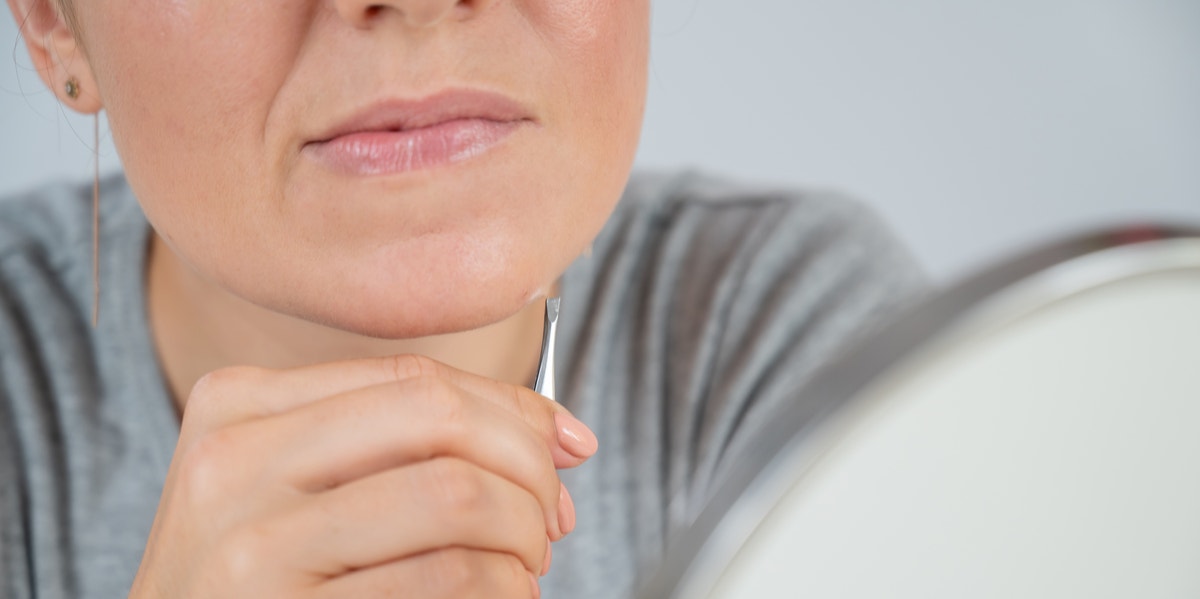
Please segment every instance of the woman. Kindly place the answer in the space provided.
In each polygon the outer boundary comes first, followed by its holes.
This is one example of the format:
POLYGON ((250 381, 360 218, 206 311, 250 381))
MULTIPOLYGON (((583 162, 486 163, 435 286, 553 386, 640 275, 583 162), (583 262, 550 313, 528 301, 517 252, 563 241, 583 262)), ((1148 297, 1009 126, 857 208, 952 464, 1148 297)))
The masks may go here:
POLYGON ((860 207, 839 198, 751 191, 695 175, 630 175, 643 108, 648 55, 648 0, 264 0, 258 1, 8 0, 39 73, 65 106, 82 113, 105 111, 126 172, 100 183, 99 321, 91 327, 91 190, 52 185, 0 204, 0 426, 0 590, 4 597, 468 597, 628 597, 678 529, 699 509, 729 459, 781 402, 807 401, 793 392, 832 351, 917 293, 921 280, 903 253, 860 207), (562 295, 557 405, 528 389, 538 364, 544 297, 562 295))

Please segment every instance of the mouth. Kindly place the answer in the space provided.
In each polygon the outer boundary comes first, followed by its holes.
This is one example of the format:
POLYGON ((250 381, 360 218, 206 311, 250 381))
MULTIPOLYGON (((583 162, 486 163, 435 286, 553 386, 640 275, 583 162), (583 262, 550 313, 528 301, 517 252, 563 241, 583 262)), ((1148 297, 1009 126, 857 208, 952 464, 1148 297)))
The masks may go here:
POLYGON ((497 146, 521 128, 535 123, 530 112, 513 99, 498 94, 473 90, 449 90, 417 100, 389 99, 372 104, 318 135, 304 146, 303 153, 325 167, 342 174, 373 176, 412 172, 464 161, 483 154, 497 146))

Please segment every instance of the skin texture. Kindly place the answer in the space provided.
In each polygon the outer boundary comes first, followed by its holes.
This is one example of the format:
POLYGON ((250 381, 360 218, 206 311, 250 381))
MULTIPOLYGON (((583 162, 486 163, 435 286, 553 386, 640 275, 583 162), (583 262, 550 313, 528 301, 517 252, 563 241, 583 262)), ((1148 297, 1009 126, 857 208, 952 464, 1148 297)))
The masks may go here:
POLYGON ((456 370, 423 357, 399 357, 323 364, 284 372, 239 366, 207 374, 193 389, 160 504, 131 597, 537 597, 537 580, 550 566, 549 541, 558 540, 574 528, 574 508, 554 469, 578 466, 596 451, 595 436, 561 407, 529 391, 456 370))
POLYGON ((647 3, 602 0, 417 2, 411 11, 360 2, 118 0, 74 6, 88 54, 70 59, 73 73, 87 66, 107 114, 128 177, 159 235, 187 265, 235 294, 273 310, 373 336, 399 338, 470 329, 511 316, 550 284, 585 247, 607 218, 627 178, 635 149, 645 95, 647 3), (303 145, 366 104, 385 97, 420 98, 452 86, 498 91, 527 105, 536 123, 496 150, 460 165, 392 177, 356 178, 329 172, 301 154, 303 145))
POLYGON ((643 115, 648 50, 649 0, 386 0, 114 0, 57 6, 51 0, 8 0, 39 73, 64 104, 84 114, 105 110, 130 183, 156 231, 148 276, 150 316, 163 368, 181 411, 181 436, 132 597, 279 596, 534 597, 553 542, 574 527, 573 507, 554 469, 579 465, 596 450, 595 436, 563 409, 525 389, 536 360, 541 298, 602 227, 627 180, 643 115), (505 95, 524 107, 526 122, 495 148, 461 162, 389 175, 348 175, 315 161, 304 148, 356 112, 380 100, 425 98, 449 88, 483 90, 505 95), (78 79, 81 96, 68 99, 63 88, 68 78, 78 79))

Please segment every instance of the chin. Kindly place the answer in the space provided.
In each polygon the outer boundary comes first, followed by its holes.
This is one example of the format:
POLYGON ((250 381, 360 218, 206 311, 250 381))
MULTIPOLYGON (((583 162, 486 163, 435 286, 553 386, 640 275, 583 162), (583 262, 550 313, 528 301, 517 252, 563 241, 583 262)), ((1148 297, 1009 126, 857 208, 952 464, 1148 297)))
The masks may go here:
POLYGON ((323 322, 320 318, 313 320, 324 325, 367 337, 392 340, 409 339, 456 333, 477 329, 502 321, 518 313, 525 305, 498 305, 494 302, 481 303, 474 305, 467 302, 448 302, 435 311, 413 311, 398 309, 394 306, 380 306, 376 309, 360 309, 351 314, 340 312, 327 314, 323 322))
POLYGON ((469 331, 500 322, 515 315, 537 298, 543 296, 550 285, 524 284, 511 278, 504 280, 498 278, 490 281, 444 280, 436 287, 425 285, 387 285, 376 282, 362 286, 358 293, 343 293, 317 304, 285 306, 284 311, 296 317, 329 327, 369 337, 395 340, 425 337, 469 331))
POLYGON ((463 209, 464 216, 422 222, 427 230, 419 234, 391 229, 385 224, 360 227, 361 235, 353 236, 338 229, 326 236, 299 235, 286 249, 270 249, 284 244, 279 240, 264 236, 257 246, 236 253, 267 255, 277 259, 247 262, 227 253, 224 264, 237 266, 214 271, 224 276, 212 278, 231 293, 271 311, 335 329, 379 339, 409 339, 462 332, 505 321, 544 295, 578 254, 584 235, 554 233, 557 229, 510 224, 516 217, 471 214, 463 209))

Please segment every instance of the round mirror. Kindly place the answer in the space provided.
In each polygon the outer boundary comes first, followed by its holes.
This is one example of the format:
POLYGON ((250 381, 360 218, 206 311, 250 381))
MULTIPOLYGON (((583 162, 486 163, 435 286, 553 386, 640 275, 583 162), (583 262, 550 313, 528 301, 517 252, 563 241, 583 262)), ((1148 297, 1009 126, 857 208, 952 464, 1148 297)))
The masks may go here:
POLYGON ((790 422, 786 410, 739 460, 692 527, 672 540, 658 574, 643 587, 642 599, 725 599, 754 597, 879 598, 1200 597, 1200 233, 1141 228, 1072 240, 1009 262, 934 296, 833 363, 796 395, 832 406, 821 419, 790 422))

